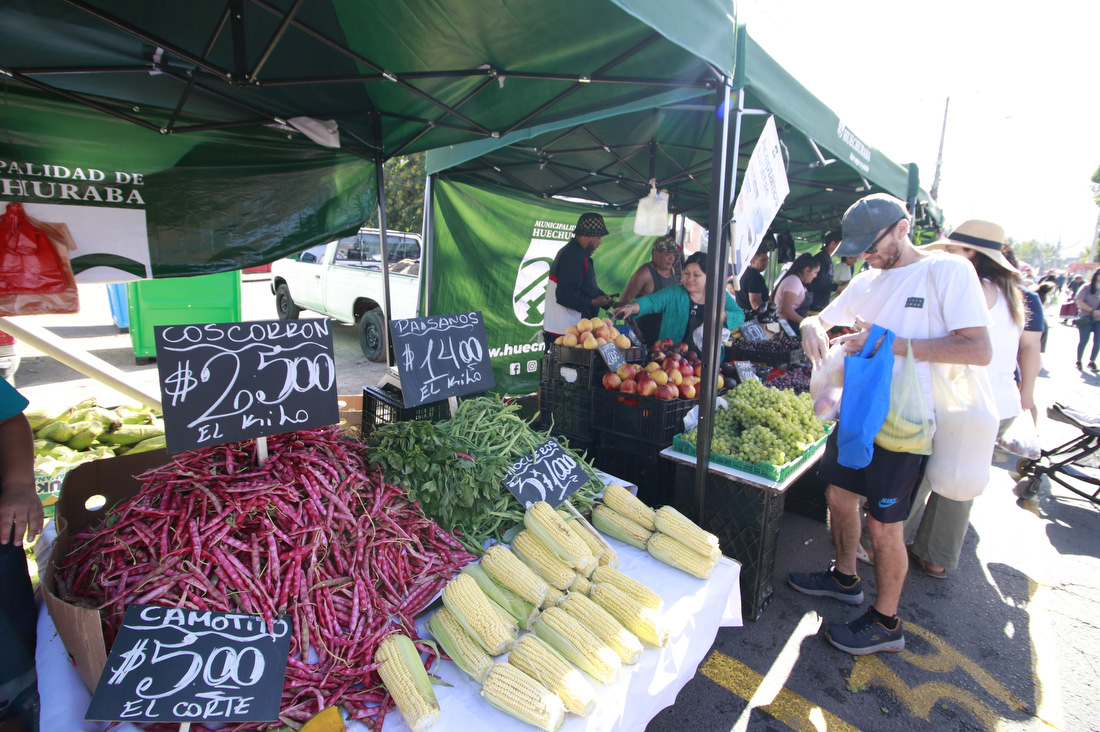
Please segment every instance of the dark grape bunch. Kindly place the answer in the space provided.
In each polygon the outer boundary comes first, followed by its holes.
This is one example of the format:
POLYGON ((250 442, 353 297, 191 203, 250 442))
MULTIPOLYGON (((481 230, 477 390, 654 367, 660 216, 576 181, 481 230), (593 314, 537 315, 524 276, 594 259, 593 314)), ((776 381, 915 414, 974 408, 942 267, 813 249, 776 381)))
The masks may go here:
POLYGON ((785 354, 801 348, 801 340, 796 337, 782 336, 765 341, 754 341, 744 340, 738 341, 732 346, 737 353, 758 354, 785 354))
POLYGON ((796 395, 808 392, 809 388, 809 384, 812 367, 808 364, 793 367, 785 372, 785 373, 767 381, 765 385, 774 388, 785 389, 793 391, 796 395))

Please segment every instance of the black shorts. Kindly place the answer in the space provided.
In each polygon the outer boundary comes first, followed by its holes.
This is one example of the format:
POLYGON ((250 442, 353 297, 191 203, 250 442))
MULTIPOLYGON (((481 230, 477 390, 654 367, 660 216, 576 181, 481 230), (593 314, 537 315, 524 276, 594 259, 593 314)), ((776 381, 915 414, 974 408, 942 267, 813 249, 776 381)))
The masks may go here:
POLYGON ((818 476, 821 480, 867 498, 867 509, 871 516, 882 523, 893 523, 903 521, 908 517, 911 507, 912 496, 923 477, 928 456, 889 451, 875 444, 870 464, 861 469, 848 468, 838 463, 837 430, 834 429, 828 438, 825 450, 818 467, 818 476))

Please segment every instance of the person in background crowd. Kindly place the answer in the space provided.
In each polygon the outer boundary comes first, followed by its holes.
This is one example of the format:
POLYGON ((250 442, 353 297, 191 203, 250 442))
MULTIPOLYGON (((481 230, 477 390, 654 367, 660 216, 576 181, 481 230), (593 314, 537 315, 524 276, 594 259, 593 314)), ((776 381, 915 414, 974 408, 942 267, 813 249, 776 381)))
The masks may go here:
POLYGON ((1077 370, 1082 370, 1082 359, 1091 335, 1092 347, 1088 368, 1094 372, 1098 371, 1096 363, 1097 356, 1100 351, 1100 283, 1100 268, 1094 272, 1089 284, 1078 289, 1075 299, 1078 308, 1077 325, 1079 332, 1079 342, 1077 350, 1076 363, 1077 370))
POLYGON ((23 411, 29 402, 6 381, 0 379, 0 591, 0 722, 0 726, 12 719, 20 720, 25 730, 38 731, 39 700, 35 662, 37 611, 22 542, 25 534, 32 541, 43 528, 44 511, 35 489, 33 435, 23 411))
POLYGON ((768 266, 770 253, 762 244, 749 262, 740 278, 740 286, 735 295, 738 306, 746 313, 752 312, 768 302, 768 289, 763 273, 768 266))
MULTIPOLYGON (((639 298, 616 308, 613 313, 614 317, 660 313, 662 317, 659 338, 686 343, 693 351, 700 352, 700 346, 694 338, 697 329, 703 324, 706 283, 707 276, 705 270, 706 256, 702 251, 689 256, 684 265, 683 283, 639 298)), ((725 298, 724 317, 725 326, 731 330, 740 326, 746 317, 732 296, 723 292, 725 298)))
POLYGON ((813 281, 820 269, 817 257, 808 253, 804 253, 797 256, 787 271, 779 280, 773 290, 772 294, 779 317, 787 319, 793 325, 801 323, 810 309, 810 302, 807 285, 813 281))
MULTIPOLYGON (((672 234, 657 238, 652 246, 651 260, 643 265, 632 275, 625 288, 619 305, 624 304, 640 296, 659 291, 665 288, 679 284, 674 275, 673 270, 674 261, 679 258, 681 250, 672 234)), ((637 318, 637 323, 641 332, 639 335, 646 344, 652 344, 658 337, 660 331, 661 317, 659 313, 637 318)))
POLYGON ((737 281, 735 277, 731 276, 726 279, 726 290, 730 295, 735 297, 736 301, 736 294, 738 290, 737 285, 737 281))
POLYGON ((807 284, 807 289, 812 297, 809 307, 809 312, 819 312, 828 304, 835 289, 832 256, 841 242, 842 231, 838 230, 831 230, 825 236, 822 243, 822 248, 814 257, 819 266, 818 273, 811 282, 807 284))
POLYGON ((855 274, 854 265, 859 261, 857 257, 842 257, 839 264, 834 267, 834 283, 839 294, 847 285, 855 274))
POLYGON ((545 299, 544 336, 548 351, 556 338, 563 334, 570 325, 575 325, 582 318, 590 318, 598 315, 600 308, 611 308, 615 299, 598 288, 592 256, 608 233, 602 216, 595 213, 586 213, 581 215, 570 240, 557 254, 550 269, 545 299))
MULTIPOLYGON (((1042 303, 1037 293, 1027 288, 1022 273, 1015 278, 1022 297, 1025 315, 1024 332, 1021 338, 1017 361, 1018 384, 1021 394, 1022 409, 1030 411, 1037 425, 1038 412, 1034 399, 1035 382, 1042 366, 1041 353, 1045 352, 1045 346, 1049 330, 1042 303)), ((1006 244, 1002 247, 1002 253, 1010 264, 1019 270, 1020 266, 1010 245, 1006 244)))
MULTIPOLYGON (((1017 281, 1018 271, 1003 254, 1004 231, 998 224, 979 220, 969 220, 962 223, 946 238, 921 248, 925 250, 942 250, 966 258, 978 274, 992 322, 989 335, 992 346, 992 359, 986 368, 1003 433, 1023 409, 1032 409, 1036 370, 1027 372, 1029 402, 1022 405, 1022 392, 1015 380, 1018 355, 1022 349, 1037 351, 1041 332, 1024 331, 1026 315, 1017 281)), ((928 576, 945 579, 949 570, 956 570, 974 500, 952 500, 932 491, 934 487, 925 477, 914 496, 912 509, 904 525, 905 536, 916 534, 909 550, 928 576)))
MULTIPOLYGON (((972 266, 959 257, 920 252, 909 239, 910 221, 903 202, 887 194, 873 194, 859 200, 845 212, 839 256, 859 256, 873 268, 854 277, 847 288, 819 314, 802 321, 802 344, 812 363, 821 364, 829 347, 828 331, 833 325, 869 327, 870 322, 894 331, 895 373, 903 368, 911 345, 926 402, 932 409, 931 362, 985 365, 992 357, 988 329, 990 317, 980 284, 972 266)), ((856 655, 904 649, 903 621, 896 615, 908 567, 902 524, 909 513, 912 494, 923 478, 926 456, 886 450, 874 445, 870 465, 856 471, 838 463, 837 430, 832 431, 818 469, 820 478, 829 485, 826 492, 836 555, 834 566, 820 573, 791 572, 788 583, 796 590, 809 595, 829 597, 853 606, 864 602, 862 581, 857 574, 856 555, 860 532, 860 499, 867 498, 868 524, 875 553, 876 600, 871 608, 857 620, 828 628, 826 638, 839 649, 856 655)), ((866 330, 836 339, 849 354, 861 351, 869 335, 866 330)))
POLYGON ((1080 274, 1076 274, 1068 285, 1069 294, 1071 298, 1075 298, 1078 290, 1084 283, 1084 277, 1080 274))

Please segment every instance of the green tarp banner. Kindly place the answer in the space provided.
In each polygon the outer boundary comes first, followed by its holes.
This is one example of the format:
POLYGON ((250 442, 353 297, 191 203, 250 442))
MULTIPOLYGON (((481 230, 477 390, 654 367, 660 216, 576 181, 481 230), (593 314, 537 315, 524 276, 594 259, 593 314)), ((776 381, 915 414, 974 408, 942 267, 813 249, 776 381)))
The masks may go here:
POLYGON ((327 149, 276 129, 263 129, 247 135, 237 131, 209 131, 163 135, 58 99, 9 90, 4 96, 3 132, 0 136, 0 213, 8 202, 22 202, 29 216, 46 223, 66 225, 76 247, 69 253, 78 282, 112 282, 147 277, 167 277, 208 274, 263 264, 343 234, 354 232, 376 207, 375 164, 336 150, 327 149))
MULTIPOLYGON (((432 269, 432 314, 446 314, 478 310, 483 312, 497 392, 523 395, 537 390, 544 347, 542 336, 543 304, 549 267, 557 251, 568 242, 579 215, 594 209, 557 200, 538 201, 500 189, 489 190, 440 180, 434 188, 434 259, 432 269)), ((653 237, 639 237, 633 233, 634 213, 602 211, 609 232, 593 257, 599 287, 611 294, 621 293, 633 272, 650 258, 653 237)))

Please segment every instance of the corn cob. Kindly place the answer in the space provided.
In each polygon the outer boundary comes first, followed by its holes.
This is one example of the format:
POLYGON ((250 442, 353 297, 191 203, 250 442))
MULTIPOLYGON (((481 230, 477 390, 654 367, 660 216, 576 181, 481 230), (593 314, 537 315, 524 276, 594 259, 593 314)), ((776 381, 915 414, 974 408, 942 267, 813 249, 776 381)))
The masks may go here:
POLYGON ((532 634, 523 634, 509 655, 508 662, 556 693, 560 697, 568 711, 583 717, 589 716, 595 708, 596 698, 593 687, 578 669, 567 661, 536 635, 532 634))
POLYGON ((572 616, 615 651, 624 664, 632 664, 637 661, 643 650, 640 640, 605 610, 585 595, 570 593, 561 603, 560 608, 572 616))
POLYGON ((575 533, 584 541, 592 555, 596 557, 599 565, 605 565, 618 566, 618 557, 614 550, 602 539, 593 527, 586 520, 577 517, 565 510, 559 508, 556 512, 575 533))
POLYGON ((529 530, 522 530, 516 535, 511 544, 511 548, 514 554, 540 576, 551 586, 560 590, 568 589, 573 579, 578 574, 572 568, 560 560, 529 530))
POLYGON ((440 709, 422 660, 411 639, 404 635, 394 634, 384 639, 375 652, 374 661, 379 664, 378 672, 387 691, 391 695, 408 727, 415 732, 420 732, 431 726, 439 717, 440 709))
POLYGON ((635 522, 604 505, 595 505, 592 510, 592 521, 596 528, 602 533, 610 536, 640 549, 644 549, 651 532, 635 522))
POLYGON ((670 536, 657 531, 648 541, 647 547, 650 554, 661 561, 701 579, 708 579, 718 561, 718 557, 707 557, 696 552, 684 544, 670 536))
POLYGON ((675 539, 694 551, 706 557, 717 559, 721 552, 718 537, 702 529, 689 519, 670 506, 664 506, 655 513, 657 530, 675 539))
POLYGON ((639 604, 636 600, 612 585, 597 582, 592 589, 591 597, 595 602, 606 610, 646 645, 654 647, 662 647, 668 642, 668 630, 656 612, 639 604))
POLYGON ((513 665, 501 662, 493 665, 485 681, 481 694, 492 705, 526 723, 548 732, 554 732, 559 729, 564 721, 566 711, 562 701, 557 695, 513 665))
POLYGON ((550 587, 546 599, 540 608, 542 610, 559 605, 566 595, 563 591, 550 587))
POLYGON ((467 632, 490 656, 500 655, 510 648, 518 632, 518 626, 514 620, 510 623, 505 621, 507 614, 485 595, 471 576, 460 573, 445 586, 442 595, 444 605, 467 632))
POLYGON ((507 546, 497 544, 489 548, 482 557, 481 564, 492 578, 500 584, 514 592, 526 601, 534 605, 542 605, 550 586, 531 569, 516 557, 507 546))
POLYGON ((445 606, 436 611, 428 621, 428 630, 439 643, 443 650, 457 665, 477 682, 482 684, 493 663, 492 659, 482 648, 465 630, 445 606))
POLYGON ((593 585, 589 579, 578 573, 574 575, 574 579, 569 588, 568 587, 570 593, 579 593, 585 595, 587 595, 593 585))
POLYGON ((610 684, 617 679, 621 670, 621 661, 616 652, 574 618, 559 607, 546 609, 535 623, 535 634, 568 660, 603 684, 610 684))
POLYGON ((535 619, 538 614, 538 608, 520 597, 510 589, 502 586, 493 579, 480 564, 468 564, 461 571, 472 576, 486 595, 509 614, 525 630, 531 630, 535 619))
POLYGON ((572 568, 588 576, 598 563, 584 542, 573 530, 569 528, 548 503, 540 501, 532 504, 524 514, 524 525, 557 557, 572 568))
POLYGON ((604 488, 603 503, 612 509, 625 516, 651 532, 655 530, 654 517, 655 511, 640 500, 628 490, 620 485, 611 483, 604 488))
POLYGON ((616 587, 639 602, 643 606, 659 612, 663 609, 663 601, 659 594, 644 584, 617 569, 609 567, 600 567, 593 573, 592 581, 596 583, 606 583, 616 587))

